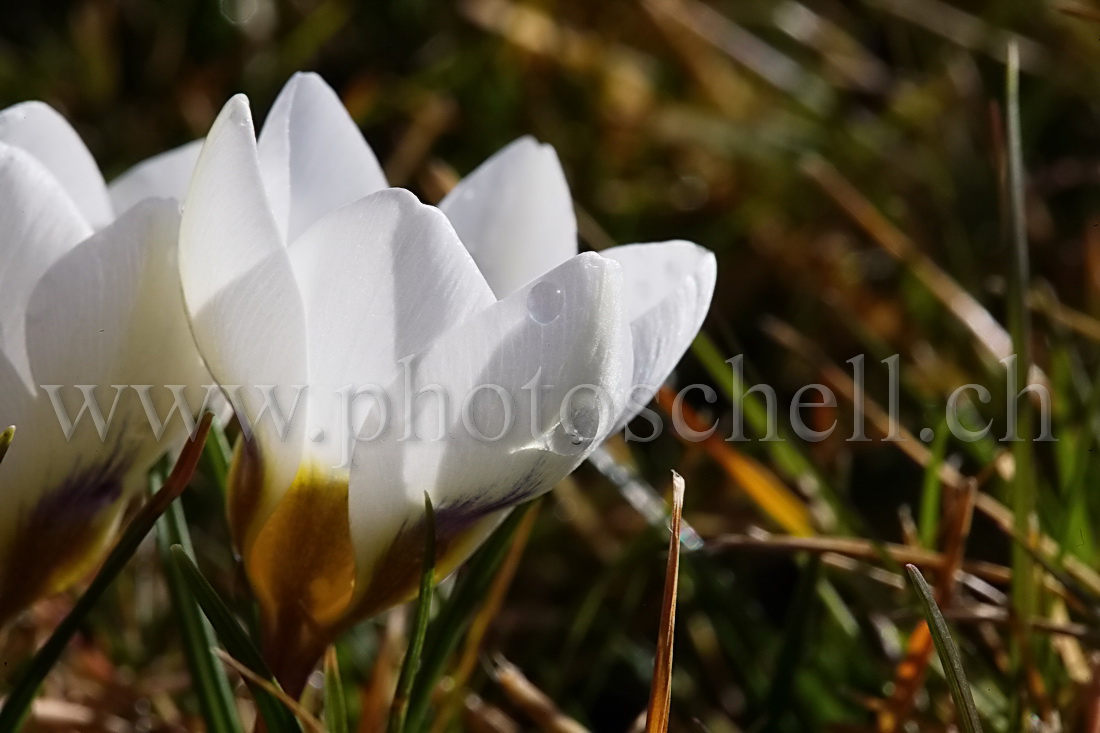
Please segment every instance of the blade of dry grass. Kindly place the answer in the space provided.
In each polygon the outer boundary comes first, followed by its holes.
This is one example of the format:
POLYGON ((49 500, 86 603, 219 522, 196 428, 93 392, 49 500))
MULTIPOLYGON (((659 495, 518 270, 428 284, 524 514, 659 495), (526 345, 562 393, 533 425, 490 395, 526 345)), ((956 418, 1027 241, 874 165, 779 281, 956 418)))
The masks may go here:
POLYGON ((1053 5, 1054 9, 1066 15, 1077 18, 1094 22, 1100 23, 1100 10, 1086 5, 1072 2, 1061 2, 1053 5))
POLYGON ((1010 39, 1021 46, 1023 59, 1023 68, 1032 73, 1041 73, 1049 64, 1050 56, 1045 47, 1034 41, 1014 35, 988 22, 980 16, 972 14, 940 0, 870 0, 872 5, 944 38, 964 48, 985 54, 1001 62, 1006 62, 1005 40, 1010 39))
MULTIPOLYGON (((789 349, 817 368, 826 384, 851 403, 862 401, 863 414, 880 436, 898 436, 899 440, 889 441, 922 468, 928 468, 933 456, 931 450, 904 426, 898 422, 874 400, 860 390, 850 375, 838 366, 812 341, 786 323, 775 318, 767 317, 762 322, 762 330, 778 343, 789 349)), ((952 465, 941 462, 938 471, 941 481, 950 486, 963 488, 969 480, 952 465)))
POLYGON ((1084 691, 1083 708, 1085 712, 1081 730, 1085 733, 1100 733, 1100 652, 1094 652, 1091 656, 1089 661, 1091 674, 1091 680, 1084 691))
MULTIPOLYGON (((885 251, 906 267, 974 336, 990 356, 998 361, 1014 354, 1012 337, 990 312, 927 255, 918 249, 914 242, 892 223, 847 179, 828 160, 812 154, 803 161, 803 171, 875 242, 885 251)), ((1049 386, 1049 379, 1034 365, 1028 372, 1032 382, 1049 386)))
MULTIPOLYGON (((840 555, 868 561, 881 559, 883 551, 897 563, 912 564, 939 572, 946 566, 948 560, 944 554, 929 550, 890 543, 877 543, 861 538, 835 537, 808 537, 769 535, 760 537, 745 535, 722 535, 707 540, 707 548, 712 552, 735 549, 747 549, 776 552, 808 552, 840 555)), ((1011 581, 1011 572, 1009 568, 984 561, 964 560, 961 565, 962 570, 987 582, 1004 585, 1011 581)), ((1052 581, 1051 590, 1056 585, 1052 581)))
POLYGON ((256 673, 246 665, 232 657, 229 653, 219 647, 213 651, 224 663, 254 685, 260 688, 286 706, 306 729, 315 733, 326 733, 323 723, 317 719, 296 700, 285 692, 280 687, 256 673))
POLYGON ((357 733, 380 733, 385 730, 390 704, 396 688, 396 682, 406 644, 406 635, 407 619, 403 608, 395 608, 388 611, 382 631, 377 653, 368 678, 359 693, 360 713, 357 733))
POLYGON ((502 657, 498 656, 494 659, 493 676, 511 702, 515 705, 535 724, 538 729, 547 733, 587 733, 587 729, 578 722, 561 712, 552 699, 530 681, 519 668, 502 657))
POLYGON ((464 701, 463 722, 465 729, 473 733, 520 733, 521 727, 499 708, 486 702, 476 695, 468 694, 464 701))
POLYGON ((677 473, 673 472, 673 492, 670 528, 671 532, 658 639, 646 721, 646 733, 667 733, 670 714, 675 622, 679 575, 680 533, 685 487, 684 479, 677 473))
POLYGON ((690 31, 694 36, 717 49, 742 66, 811 111, 822 112, 831 100, 833 90, 816 74, 808 70, 801 64, 735 23, 729 18, 703 3, 692 0, 643 0, 642 5, 658 25, 671 23, 690 31))

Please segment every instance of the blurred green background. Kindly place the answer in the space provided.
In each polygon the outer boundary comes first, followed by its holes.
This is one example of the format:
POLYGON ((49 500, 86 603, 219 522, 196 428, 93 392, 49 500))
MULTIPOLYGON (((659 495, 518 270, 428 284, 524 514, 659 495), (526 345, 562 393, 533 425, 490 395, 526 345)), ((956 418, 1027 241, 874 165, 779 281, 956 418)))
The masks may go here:
MULTIPOLYGON (((662 493, 673 467, 687 477, 687 520, 712 546, 684 555, 673 702, 674 731, 948 730, 954 717, 941 669, 932 661, 926 686, 907 690, 900 665, 920 616, 897 562, 902 550, 923 551, 926 575, 967 558, 986 563, 947 573, 945 599, 984 720, 990 730, 1100 730, 1100 689, 1092 659, 1097 646, 1096 524, 1100 517, 1096 374, 1100 320, 1100 6, 1045 1, 837 0, 680 0, 396 2, 222 0, 0 3, 0 108, 32 97, 50 102, 72 121, 110 178, 149 155, 202 136, 229 95, 246 92, 259 120, 293 71, 316 70, 339 92, 395 184, 437 201, 447 184, 515 137, 529 133, 557 148, 576 199, 583 248, 684 237, 717 252, 720 279, 703 339, 676 372, 679 385, 702 381, 718 389, 718 401, 693 403, 705 421, 720 420, 719 440, 685 445, 669 433, 650 443, 610 448, 662 493), (879 360, 898 353, 901 375, 900 423, 914 433, 939 426, 948 394, 972 381, 1003 395, 1005 374, 966 319, 966 293, 1003 324, 1012 298, 1027 302, 1035 325, 1030 347, 1050 380, 1057 443, 1027 445, 1034 470, 1021 478, 997 458, 1009 446, 994 440, 888 443, 869 422, 869 442, 848 442, 854 413, 829 369, 866 353, 868 400, 886 405, 889 373, 879 360), (841 395, 835 410, 813 411, 819 426, 839 419, 835 435, 821 443, 727 443, 738 388, 722 360, 745 353, 749 378, 775 387, 783 427, 791 397, 803 384, 825 381, 841 395), (1003 204, 1005 53, 1012 37, 1018 38, 1031 288, 1026 294, 1009 288, 1008 208, 1003 204), (1008 615, 1006 572, 1022 568, 1004 512, 1022 480, 1032 489, 1053 585, 1027 576, 1037 597, 1032 619, 1008 615), (713 539, 760 532, 814 534, 833 542, 820 565, 770 539, 748 548, 713 539), (971 516, 960 476, 977 477, 981 487, 968 540, 962 519, 971 516), (1011 660, 1012 639, 1030 638, 1023 661, 1011 660)), ((627 731, 645 706, 661 596, 665 539, 600 472, 586 466, 544 501, 509 593, 482 642, 450 726, 474 730, 566 730, 527 712, 493 661, 503 654, 564 713, 595 731, 627 731)), ((194 729, 198 723, 154 555, 150 549, 104 603, 48 693, 110 714, 134 730, 194 729)), ((361 730, 371 730, 380 634, 400 634, 395 614, 357 628, 340 649, 361 730)), ((243 582, 226 550, 215 492, 200 482, 187 499, 201 561, 226 594, 244 597, 243 582)), ((16 636, 30 646, 66 606, 64 599, 39 609, 16 636)), ((990 418, 1003 434, 1005 401, 973 405, 975 425, 990 418)), ((748 413, 749 436, 762 433, 748 413)))

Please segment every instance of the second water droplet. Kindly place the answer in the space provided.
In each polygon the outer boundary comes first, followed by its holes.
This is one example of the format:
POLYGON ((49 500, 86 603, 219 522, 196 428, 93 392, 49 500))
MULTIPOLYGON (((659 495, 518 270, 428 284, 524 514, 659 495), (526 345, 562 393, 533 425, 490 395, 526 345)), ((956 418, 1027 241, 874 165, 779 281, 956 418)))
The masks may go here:
POLYGON ((528 313, 532 320, 541 325, 547 325, 559 317, 564 308, 564 294, 562 290, 551 282, 543 281, 534 285, 530 291, 527 300, 528 313))

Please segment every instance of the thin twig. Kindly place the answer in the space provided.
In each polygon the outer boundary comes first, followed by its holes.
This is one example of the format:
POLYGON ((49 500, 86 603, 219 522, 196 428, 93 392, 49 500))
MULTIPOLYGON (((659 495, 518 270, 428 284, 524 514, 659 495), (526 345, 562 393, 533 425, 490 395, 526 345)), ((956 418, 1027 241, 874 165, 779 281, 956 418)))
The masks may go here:
POLYGON ((227 665, 249 681, 263 689, 282 703, 310 730, 314 733, 326 733, 323 724, 300 705, 298 701, 293 698, 276 685, 258 675, 246 666, 231 656, 223 649, 215 648, 214 653, 227 665))

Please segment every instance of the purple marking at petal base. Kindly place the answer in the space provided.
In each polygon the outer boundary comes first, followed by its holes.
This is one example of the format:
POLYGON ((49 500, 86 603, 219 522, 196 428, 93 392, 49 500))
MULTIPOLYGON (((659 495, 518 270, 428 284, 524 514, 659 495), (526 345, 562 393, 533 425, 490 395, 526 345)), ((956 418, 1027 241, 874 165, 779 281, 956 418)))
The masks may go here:
POLYGON ((122 495, 124 475, 130 467, 132 460, 129 454, 116 449, 107 458, 92 465, 74 470, 58 485, 42 496, 27 518, 28 522, 34 526, 51 527, 76 524, 93 520, 104 510, 111 506, 122 495))

